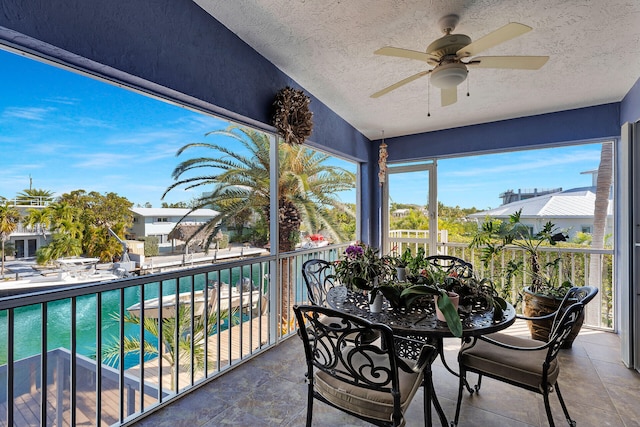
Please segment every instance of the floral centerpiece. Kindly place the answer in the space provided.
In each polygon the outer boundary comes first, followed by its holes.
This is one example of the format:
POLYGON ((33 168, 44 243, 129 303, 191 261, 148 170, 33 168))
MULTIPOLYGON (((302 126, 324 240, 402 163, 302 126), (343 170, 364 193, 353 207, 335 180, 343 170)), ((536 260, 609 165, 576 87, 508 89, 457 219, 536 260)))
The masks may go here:
POLYGON ((370 298, 373 299, 377 294, 379 285, 386 281, 392 273, 392 266, 388 257, 381 257, 378 249, 360 242, 347 246, 342 258, 334 262, 335 274, 336 278, 345 286, 351 289, 358 289, 366 291, 370 291, 370 298))

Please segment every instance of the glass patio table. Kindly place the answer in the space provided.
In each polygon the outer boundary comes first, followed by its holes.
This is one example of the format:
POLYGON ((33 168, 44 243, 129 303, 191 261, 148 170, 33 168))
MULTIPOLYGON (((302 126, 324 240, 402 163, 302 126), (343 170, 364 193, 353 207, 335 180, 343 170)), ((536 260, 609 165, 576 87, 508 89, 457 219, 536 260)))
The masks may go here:
MULTIPOLYGON (((370 313, 368 298, 364 293, 354 292, 341 285, 328 290, 326 302, 331 308, 366 319, 372 322, 385 324, 392 328, 395 335, 412 339, 412 341, 397 340, 397 348, 398 356, 416 360, 421 346, 415 342, 429 343, 435 346, 446 369, 457 377, 459 375, 449 367, 444 356, 443 339, 453 336, 446 323, 437 319, 433 297, 427 296, 408 308, 393 308, 386 300, 380 313, 370 313)), ((463 329, 462 336, 463 340, 476 336, 489 334, 505 329, 514 323, 516 318, 515 308, 508 303, 501 319, 493 320, 493 310, 472 310, 468 313, 464 310, 459 311, 463 329)), ((432 383, 431 386, 431 397, 443 427, 448 427, 448 422, 438 401, 432 383)), ((465 384, 467 389, 471 391, 469 385, 465 384)))

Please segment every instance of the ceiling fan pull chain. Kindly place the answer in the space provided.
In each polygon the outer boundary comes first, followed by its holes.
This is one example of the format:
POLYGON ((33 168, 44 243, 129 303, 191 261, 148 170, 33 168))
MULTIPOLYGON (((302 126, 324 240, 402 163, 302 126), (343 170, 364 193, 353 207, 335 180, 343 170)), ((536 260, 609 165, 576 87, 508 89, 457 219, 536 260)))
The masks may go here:
POLYGON ((467 77, 467 94, 466 94, 468 98, 470 96, 469 87, 469 83, 470 79, 471 78, 467 77))
POLYGON ((430 89, 431 85, 430 78, 430 73, 428 76, 428 104, 427 102, 428 112, 427 117, 430 117, 430 89))

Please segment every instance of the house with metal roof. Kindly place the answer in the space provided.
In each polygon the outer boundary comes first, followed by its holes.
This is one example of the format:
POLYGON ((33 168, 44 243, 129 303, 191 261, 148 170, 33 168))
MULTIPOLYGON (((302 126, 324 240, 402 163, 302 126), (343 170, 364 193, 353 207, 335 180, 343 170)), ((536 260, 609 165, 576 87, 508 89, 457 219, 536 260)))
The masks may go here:
MULTIPOLYGON (((478 221, 480 227, 485 218, 490 217, 504 220, 508 220, 510 215, 520 210, 522 223, 532 228, 532 232, 536 233, 541 230, 545 223, 551 221, 559 229, 567 233, 570 239, 576 236, 578 232, 592 233, 595 203, 595 186, 565 190, 504 204, 496 208, 472 214, 468 216, 478 221)), ((613 231, 613 202, 610 197, 609 202, 605 235, 611 235, 613 231)))

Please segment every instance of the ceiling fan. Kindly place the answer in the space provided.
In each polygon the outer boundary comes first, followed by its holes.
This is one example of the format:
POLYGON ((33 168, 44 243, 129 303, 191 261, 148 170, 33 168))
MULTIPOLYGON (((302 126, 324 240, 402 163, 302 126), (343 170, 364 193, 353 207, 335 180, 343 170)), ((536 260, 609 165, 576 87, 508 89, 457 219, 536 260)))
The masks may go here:
POLYGON ((376 50, 374 54, 412 59, 425 62, 434 68, 417 73, 379 91, 371 95, 372 98, 377 98, 388 93, 417 79, 430 74, 430 83, 441 89, 441 106, 447 106, 457 102, 457 86, 467 78, 468 68, 491 68, 536 70, 542 67, 548 60, 549 56, 476 56, 478 53, 531 31, 531 27, 518 23, 510 23, 494 31, 475 41, 465 34, 451 34, 460 20, 458 15, 447 15, 439 20, 439 25, 445 35, 429 44, 425 52, 411 50, 389 46, 376 50))

